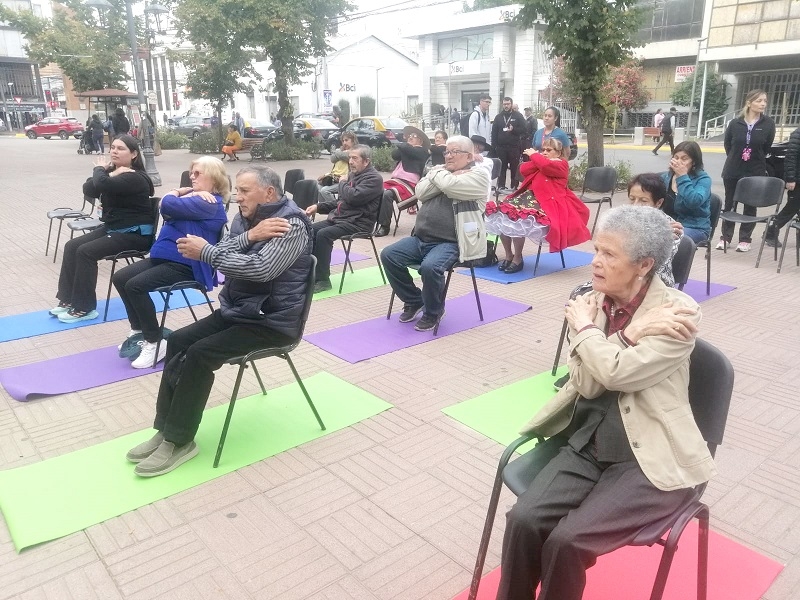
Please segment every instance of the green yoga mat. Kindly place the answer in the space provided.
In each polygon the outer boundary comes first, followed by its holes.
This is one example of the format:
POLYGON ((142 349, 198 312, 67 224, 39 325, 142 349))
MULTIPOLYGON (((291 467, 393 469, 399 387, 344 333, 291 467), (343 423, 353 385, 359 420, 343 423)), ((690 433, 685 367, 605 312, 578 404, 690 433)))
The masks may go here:
POLYGON ((561 366, 554 377, 548 371, 503 387, 471 399, 442 409, 444 413, 482 434, 506 446, 520 437, 519 432, 530 419, 555 393, 552 383, 567 372, 566 366, 561 366))
POLYGON ((66 535, 175 494, 327 434, 347 427, 390 408, 390 404, 332 375, 323 372, 303 380, 327 428, 326 432, 321 431, 296 382, 268 392, 267 396, 256 395, 237 401, 219 467, 215 470, 212 465, 228 404, 206 410, 196 439, 201 453, 174 471, 159 477, 144 479, 133 474, 134 465, 125 460, 126 451, 153 435, 153 430, 142 431, 25 467, 0 472, 0 506, 17 550, 66 535))
MULTIPOLYGON (((361 269, 357 269, 352 273, 348 272, 345 278, 344 286, 341 295, 357 292, 386 285, 387 289, 387 294, 391 294, 391 289, 388 284, 383 282, 379 268, 377 266, 361 269)), ((332 273, 330 280, 332 285, 332 289, 314 294, 313 299, 316 300, 339 296, 338 291, 341 277, 341 273, 332 273)), ((416 271, 411 270, 412 275, 415 279, 420 277, 416 271)))

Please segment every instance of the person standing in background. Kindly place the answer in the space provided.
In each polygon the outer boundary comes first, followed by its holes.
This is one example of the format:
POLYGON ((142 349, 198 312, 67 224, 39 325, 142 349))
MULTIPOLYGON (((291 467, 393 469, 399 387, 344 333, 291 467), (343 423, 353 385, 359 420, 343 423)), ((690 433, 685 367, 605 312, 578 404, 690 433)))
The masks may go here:
POLYGON ((784 178, 788 192, 787 197, 787 203, 777 216, 772 226, 767 229, 766 236, 766 244, 775 247, 783 246, 778 240, 778 231, 792 219, 795 215, 800 214, 800 191, 797 187, 797 179, 800 174, 800 126, 790 136, 784 163, 784 178))
MULTIPOLYGON (((661 126, 664 116, 663 112, 661 108, 659 108, 654 116, 653 125, 655 128, 660 130, 661 126)), ((653 138, 653 142, 658 142, 658 138, 657 136, 653 138)))
POLYGON ((661 139, 657 145, 652 151, 654 155, 658 156, 658 151, 663 144, 668 143, 670 150, 670 154, 674 154, 674 147, 673 140, 674 130, 677 125, 677 110, 675 107, 671 107, 669 116, 663 118, 660 125, 661 133, 661 139))
POLYGON ((498 184, 502 191, 510 192, 516 189, 518 185, 521 140, 527 135, 528 128, 524 117, 517 111, 513 109, 513 100, 509 97, 503 97, 503 111, 495 117, 492 128, 492 138, 498 157, 501 161, 501 168, 498 180, 498 184), (510 171, 510 187, 505 189, 507 169, 510 171))

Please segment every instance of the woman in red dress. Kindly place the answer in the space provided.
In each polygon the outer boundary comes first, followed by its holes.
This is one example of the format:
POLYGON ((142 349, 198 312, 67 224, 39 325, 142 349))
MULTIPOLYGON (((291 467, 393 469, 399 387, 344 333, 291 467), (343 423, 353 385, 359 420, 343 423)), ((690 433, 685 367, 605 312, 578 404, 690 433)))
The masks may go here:
POLYGON ((527 237, 540 244, 544 238, 548 243, 550 252, 557 252, 590 239, 591 235, 587 227, 589 210, 567 186, 569 167, 567 160, 570 148, 565 148, 559 140, 551 138, 543 142, 541 154, 530 148, 523 152, 531 159, 520 165, 520 172, 524 180, 518 190, 501 201, 499 206, 492 201, 487 202, 486 215, 486 232, 499 234, 505 253, 505 258, 497 268, 509 274, 519 272, 524 266, 522 252, 527 237))

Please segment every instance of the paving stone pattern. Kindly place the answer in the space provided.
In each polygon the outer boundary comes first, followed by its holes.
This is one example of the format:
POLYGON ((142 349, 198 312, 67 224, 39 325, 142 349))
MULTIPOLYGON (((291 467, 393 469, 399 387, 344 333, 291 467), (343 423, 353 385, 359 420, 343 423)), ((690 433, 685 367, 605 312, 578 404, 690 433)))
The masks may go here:
MULTIPOLYGON (((575 285, 588 279, 589 266, 509 286, 479 280, 481 291, 533 305, 533 311, 352 366, 304 342, 295 353, 295 362, 303 377, 325 370, 395 404, 395 408, 356 425, 75 534, 16 554, 4 522, 0 526, 0 599, 269 599, 448 600, 468 585, 500 446, 443 415, 440 409, 550 368, 560 329, 564 298, 575 285)), ((701 335, 725 351, 735 365, 737 381, 725 442, 718 452, 719 476, 710 483, 705 498, 712 506, 712 528, 788 565, 762 599, 789 600, 800 597, 800 362, 796 359, 800 332, 800 268, 793 265, 794 243, 790 242, 783 274, 778 275, 769 253, 756 271, 754 254, 714 251, 713 281, 737 286, 737 290, 704 303, 701 335)), ((0 217, 0 316, 52 308, 60 262, 44 256, 48 210, 58 206, 80 206, 82 181, 89 176, 94 158, 75 154, 79 143, 0 137, 0 172, 4 193, 0 217)), ((0 390, 0 469, 13 468, 50 458, 151 426, 160 373, 95 389, 20 404, 0 390)), ((127 322, 122 321, 1 344, 0 369, 119 343, 127 332, 127 322)), ((314 303, 307 332, 319 331, 384 314, 389 298, 388 286, 314 303)), ((157 161, 166 188, 177 185, 192 156, 185 151, 167 151, 157 161)), ((220 370, 208 405, 226 403, 235 377, 235 368, 220 370)), ((279 173, 301 166, 313 178, 330 167, 326 155, 319 160, 274 164, 279 173)), ((281 360, 261 369, 270 388, 294 381, 281 360)), ((486 570, 499 565, 503 517, 496 523, 486 570)), ((167 326, 177 328, 192 321, 188 309, 171 312, 167 326)), ((451 295, 471 293, 469 278, 455 276, 451 295)), ((108 282, 109 265, 100 265, 98 288, 102 295, 108 282)), ((703 255, 698 252, 691 276, 705 278, 703 255)), ((409 234, 415 218, 404 216, 398 236, 409 234)), ((245 377, 242 396, 257 392, 257 382, 245 377)), ((506 490, 500 514, 514 501, 506 490)), ((225 164, 231 176, 245 163, 225 164)), ((372 259, 355 263, 355 268, 374 267, 372 259)), ((199 460, 211 460, 207 449, 199 460)))

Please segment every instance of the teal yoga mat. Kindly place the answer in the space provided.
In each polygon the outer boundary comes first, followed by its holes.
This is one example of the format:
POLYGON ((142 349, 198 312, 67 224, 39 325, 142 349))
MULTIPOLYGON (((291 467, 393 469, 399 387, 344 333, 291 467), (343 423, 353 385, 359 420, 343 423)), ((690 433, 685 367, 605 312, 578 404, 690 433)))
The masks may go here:
POLYGON ((322 372, 303 380, 327 428, 321 431, 296 382, 269 391, 267 396, 256 395, 237 400, 220 465, 214 470, 212 464, 227 409, 227 404, 206 410, 196 440, 201 453, 174 471, 159 477, 143 479, 133 473, 134 465, 126 461, 125 454, 132 447, 151 437, 155 431, 149 429, 24 467, 0 472, 0 506, 17 550, 73 533, 116 516, 170 496, 312 440, 342 429, 389 409, 392 405, 328 373, 322 372))

